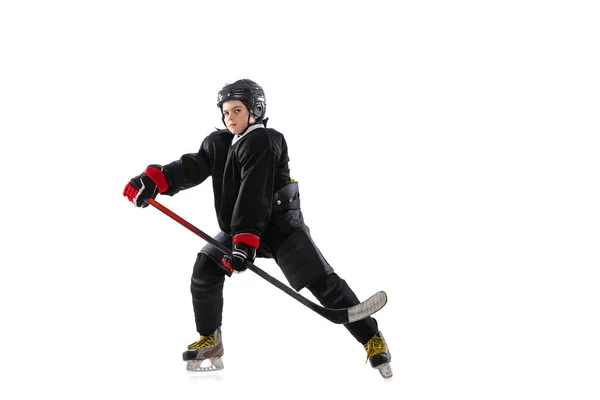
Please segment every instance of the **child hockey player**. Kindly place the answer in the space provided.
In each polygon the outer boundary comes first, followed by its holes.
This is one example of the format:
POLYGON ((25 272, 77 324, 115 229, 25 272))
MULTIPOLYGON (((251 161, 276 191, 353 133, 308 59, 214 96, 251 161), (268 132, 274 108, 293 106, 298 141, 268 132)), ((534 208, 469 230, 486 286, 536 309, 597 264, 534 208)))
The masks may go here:
MULTIPOLYGON (((298 183, 290 178, 288 150, 283 134, 267 126, 265 93, 259 85, 248 79, 241 79, 231 84, 227 84, 219 91, 217 104, 226 129, 217 130, 205 137, 197 153, 185 154, 179 159, 163 166, 155 164, 148 166, 143 173, 131 179, 122 193, 137 207, 147 207, 145 200, 156 197, 158 193, 171 196, 200 184, 211 176, 216 213, 221 232, 215 236, 216 240, 231 249, 231 255, 225 256, 209 243, 198 253, 191 279, 191 290, 196 329, 200 336, 199 340, 189 345, 183 356, 189 371, 194 372, 223 369, 223 345, 221 333, 223 306, 223 287, 226 275, 245 270, 245 260, 253 262, 255 257, 272 258, 281 269, 291 287, 297 291, 306 287, 325 308, 348 308, 361 302, 345 281, 337 275, 317 248, 304 221, 300 206, 298 183), (200 364, 207 360, 211 363, 207 368, 200 364)), ((390 352, 374 318, 368 318, 344 325, 356 340, 364 346, 370 366, 379 370, 384 378, 392 377, 390 352)))

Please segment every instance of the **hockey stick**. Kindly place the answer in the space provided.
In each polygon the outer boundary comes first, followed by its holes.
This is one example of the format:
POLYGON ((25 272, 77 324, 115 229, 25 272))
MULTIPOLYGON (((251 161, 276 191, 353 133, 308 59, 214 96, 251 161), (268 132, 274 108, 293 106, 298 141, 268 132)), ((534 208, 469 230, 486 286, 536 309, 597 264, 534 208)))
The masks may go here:
MULTIPOLYGON (((331 309, 320 306, 307 299, 289 287, 259 268, 251 262, 246 261, 247 268, 312 310, 330 321, 339 324, 345 324, 361 320, 375 313, 385 306, 388 297, 384 291, 380 291, 375 294, 365 301, 349 308, 339 309, 331 309)), ((176 214, 155 200, 151 198, 145 201, 176 221, 215 247, 225 254, 230 254, 230 250, 217 241, 176 214)))

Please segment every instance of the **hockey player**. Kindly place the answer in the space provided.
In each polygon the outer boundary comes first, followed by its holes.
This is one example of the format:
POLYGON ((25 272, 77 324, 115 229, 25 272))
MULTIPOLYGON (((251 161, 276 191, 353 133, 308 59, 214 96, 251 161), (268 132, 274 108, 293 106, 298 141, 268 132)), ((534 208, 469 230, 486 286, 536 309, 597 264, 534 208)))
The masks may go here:
MULTIPOLYGON (((148 166, 143 173, 131 179, 122 193, 137 207, 147 207, 147 198, 155 198, 158 193, 171 196, 200 184, 211 175, 217 219, 221 230, 214 238, 232 250, 231 255, 224 255, 209 243, 198 253, 191 279, 191 292, 196 328, 200 336, 199 340, 189 345, 183 356, 190 372, 222 369, 223 345, 221 331, 223 307, 223 287, 226 275, 245 270, 245 260, 253 262, 256 257, 273 258, 291 286, 296 292, 306 287, 325 308, 348 308, 361 302, 345 281, 337 275, 316 246, 304 221, 300 206, 298 183, 290 177, 288 150, 283 134, 267 126, 265 93, 259 85, 248 79, 241 79, 231 84, 227 84, 219 91, 217 105, 221 112, 221 118, 226 128, 212 132, 203 141, 198 152, 183 155, 180 159, 163 166, 155 164, 148 166), (210 365, 202 366, 207 359, 210 365)), ((374 318, 368 318, 344 325, 357 341, 364 346, 370 366, 378 369, 384 378, 391 377, 391 354, 374 318)))

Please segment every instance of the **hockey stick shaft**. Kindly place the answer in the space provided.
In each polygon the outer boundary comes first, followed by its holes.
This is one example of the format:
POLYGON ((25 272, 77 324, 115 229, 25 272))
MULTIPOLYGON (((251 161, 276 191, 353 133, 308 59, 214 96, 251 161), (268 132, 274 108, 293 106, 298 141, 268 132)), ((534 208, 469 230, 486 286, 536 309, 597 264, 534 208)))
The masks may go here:
MULTIPOLYGON (((385 292, 378 292, 366 301, 348 309, 328 309, 316 304, 309 300, 258 267, 249 261, 246 261, 247 268, 315 312, 334 323, 343 324, 356 321, 367 317, 382 308, 387 303, 387 297, 385 292)), ((222 244, 193 225, 154 199, 151 198, 146 200, 149 204, 176 221, 215 247, 226 255, 230 254, 230 250, 222 244)))

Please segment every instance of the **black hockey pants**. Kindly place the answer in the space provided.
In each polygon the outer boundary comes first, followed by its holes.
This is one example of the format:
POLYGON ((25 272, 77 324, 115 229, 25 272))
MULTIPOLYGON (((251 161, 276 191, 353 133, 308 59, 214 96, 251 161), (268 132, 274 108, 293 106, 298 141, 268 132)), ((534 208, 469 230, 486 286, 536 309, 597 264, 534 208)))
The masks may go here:
MULTIPOLYGON (((197 331, 202 335, 212 334, 222 324, 223 300, 223 287, 225 279, 225 271, 218 263, 216 256, 204 250, 198 255, 194 268, 191 281, 191 290, 197 331)), ((298 281, 297 274, 293 273, 294 262, 287 262, 279 251, 279 247, 285 248, 285 240, 269 240, 270 232, 265 232, 261 241, 266 239, 265 244, 269 244, 262 253, 263 257, 273 257, 282 269, 291 285, 297 290, 306 287, 325 308, 346 308, 360 303, 358 298, 345 281, 338 276, 328 264, 321 268, 321 272, 317 277, 306 282, 306 274, 299 274, 304 278, 298 281)), ((310 240, 305 240, 306 236, 310 237, 307 227, 301 232, 295 231, 296 236, 300 235, 300 247, 295 246, 291 252, 297 254, 293 259, 303 261, 324 260, 316 245, 310 240)), ((366 343, 378 330, 377 322, 374 318, 370 317, 363 320, 344 325, 353 336, 362 344, 366 343)), ((314 276, 317 267, 311 266, 306 269, 314 276)), ((231 240, 222 233, 215 238, 222 240, 231 240)))

